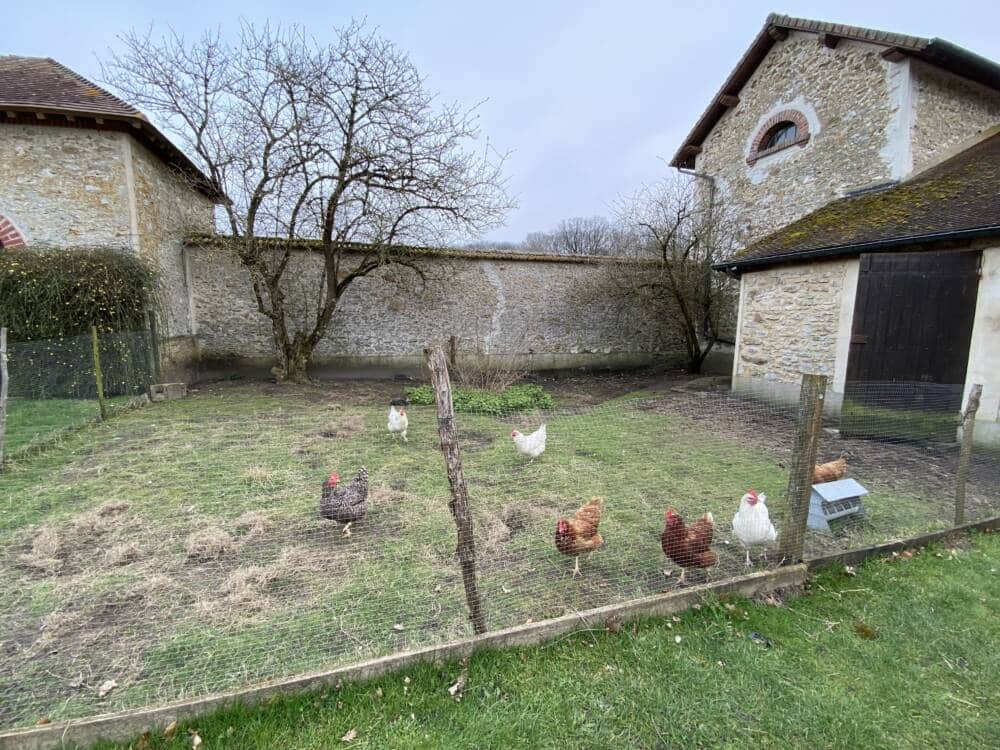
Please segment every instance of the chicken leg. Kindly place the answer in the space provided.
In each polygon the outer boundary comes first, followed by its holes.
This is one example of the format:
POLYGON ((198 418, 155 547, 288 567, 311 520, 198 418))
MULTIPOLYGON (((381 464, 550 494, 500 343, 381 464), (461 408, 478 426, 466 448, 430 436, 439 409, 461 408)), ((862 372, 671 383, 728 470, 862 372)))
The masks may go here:
POLYGON ((682 571, 677 581, 677 585, 679 586, 683 584, 685 580, 685 576, 686 570, 682 566, 681 571, 682 571))
POLYGON ((752 567, 752 563, 749 548, 747 548, 746 551, 746 556, 745 567, 748 568, 752 567))
POLYGON ((573 571, 573 577, 580 576, 581 574, 579 567, 579 556, 575 556, 575 563, 573 571))
POLYGON ((351 537, 350 527, 352 524, 352 522, 347 522, 344 526, 342 530, 342 535, 345 539, 351 537))

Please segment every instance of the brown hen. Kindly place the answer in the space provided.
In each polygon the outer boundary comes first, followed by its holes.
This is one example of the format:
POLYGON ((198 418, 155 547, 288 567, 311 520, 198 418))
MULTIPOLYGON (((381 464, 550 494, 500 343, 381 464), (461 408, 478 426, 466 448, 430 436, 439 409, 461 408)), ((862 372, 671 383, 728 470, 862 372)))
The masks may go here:
POLYGON ((603 545, 603 537, 597 532, 603 511, 603 499, 599 497, 594 497, 580 508, 571 519, 558 518, 555 536, 555 547, 563 554, 576 557, 573 576, 580 575, 579 564, 579 555, 585 552, 589 552, 597 549, 603 545))
POLYGON ((837 460, 821 464, 815 465, 812 479, 812 483, 815 484, 837 481, 843 478, 847 472, 848 466, 845 455, 841 455, 837 460))
POLYGON ((710 548, 714 533, 714 519, 711 513, 706 513, 694 522, 690 527, 686 527, 682 518, 673 507, 669 507, 665 515, 665 527, 661 536, 661 546, 665 555, 683 569, 677 584, 684 583, 686 568, 708 568, 718 563, 718 557, 710 548))

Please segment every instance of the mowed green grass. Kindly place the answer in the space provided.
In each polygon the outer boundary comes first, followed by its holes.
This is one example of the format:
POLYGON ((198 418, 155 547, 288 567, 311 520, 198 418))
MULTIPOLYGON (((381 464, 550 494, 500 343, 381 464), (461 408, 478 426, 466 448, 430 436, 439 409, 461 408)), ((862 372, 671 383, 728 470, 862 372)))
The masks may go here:
MULTIPOLYGON (((0 626, 13 644, 0 661, 0 684, 19 686, 0 695, 0 727, 111 711, 221 690, 430 644, 470 634, 433 407, 411 407, 407 444, 385 433, 386 404, 399 388, 393 384, 342 383, 302 388, 249 385, 205 389, 185 399, 131 411, 68 436, 50 449, 14 462, 0 480, 0 572, 7 584, 0 592, 0 626), (333 469, 346 480, 363 464, 371 475, 371 511, 347 539, 338 525, 316 518, 321 483, 333 469), (218 555, 190 555, 191 541, 205 533, 228 540, 218 555), (109 679, 118 685, 103 697, 97 688, 109 679)), ((650 411, 639 398, 622 398, 591 406, 567 399, 554 412, 493 417, 459 414, 458 422, 475 521, 481 589, 489 627, 495 629, 671 589, 679 572, 662 556, 659 541, 664 509, 671 504, 689 518, 711 510, 718 521, 716 545, 722 559, 716 578, 742 571, 742 553, 732 541, 728 522, 747 486, 769 493, 775 523, 782 529, 783 459, 763 447, 679 414, 650 411), (552 542, 555 520, 594 495, 605 497, 604 548, 581 561, 582 577, 571 578, 572 561, 559 555, 552 542), (548 423, 549 445, 544 457, 529 463, 512 449, 510 430, 531 428, 548 423)), ((897 484, 873 496, 867 506, 873 521, 841 545, 940 526, 942 514, 920 497, 918 485, 897 484)))
POLYGON ((31 443, 52 437, 70 428, 77 427, 99 418, 99 410, 97 401, 80 399, 48 399, 42 400, 20 399, 12 399, 9 403, 6 428, 5 451, 8 455, 14 455, 31 443))
MULTIPOLYGON (((960 549, 930 548, 909 559, 876 559, 861 567, 854 578, 835 568, 816 576, 805 595, 780 608, 742 599, 710 602, 675 619, 649 619, 625 626, 618 632, 582 632, 539 647, 477 653, 464 668, 460 663, 415 667, 371 682, 281 698, 258 708, 232 707, 182 724, 169 742, 156 730, 143 739, 142 747, 177 750, 191 747, 195 733, 207 748, 315 750, 341 746, 359 748, 690 748, 980 748, 1000 745, 1000 557, 1000 534, 975 536, 960 549), (467 680, 458 702, 447 691, 465 669, 467 680), (756 632, 771 640, 770 648, 751 639, 756 632), (348 744, 341 740, 352 731, 356 737, 348 744)), ((95 750, 141 746, 101 744, 95 750)))

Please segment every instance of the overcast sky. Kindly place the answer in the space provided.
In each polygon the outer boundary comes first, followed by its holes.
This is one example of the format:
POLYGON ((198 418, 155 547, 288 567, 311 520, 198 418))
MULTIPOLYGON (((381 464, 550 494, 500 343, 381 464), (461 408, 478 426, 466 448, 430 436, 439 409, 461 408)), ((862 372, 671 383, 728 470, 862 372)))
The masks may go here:
POLYGON ((329 30, 354 18, 365 18, 406 51, 442 98, 470 103, 486 99, 480 111, 483 132, 500 151, 512 151, 508 166, 511 188, 520 205, 490 239, 521 240, 528 231, 550 228, 564 217, 606 214, 614 198, 664 174, 669 158, 761 26, 769 11, 949 40, 995 60, 1000 60, 1000 2, 954 0, 944 3, 925 0, 842 0, 838 2, 790 2, 779 8, 768 2, 699 2, 680 8, 662 0, 549 1, 482 3, 409 0, 285 0, 271 3, 252 0, 78 0, 74 2, 2 0, 4 35, 0 53, 53 57, 88 77, 100 80, 99 58, 116 44, 116 34, 129 28, 168 24, 191 36, 211 26, 233 31, 239 19, 304 23, 318 39, 330 38, 329 30))

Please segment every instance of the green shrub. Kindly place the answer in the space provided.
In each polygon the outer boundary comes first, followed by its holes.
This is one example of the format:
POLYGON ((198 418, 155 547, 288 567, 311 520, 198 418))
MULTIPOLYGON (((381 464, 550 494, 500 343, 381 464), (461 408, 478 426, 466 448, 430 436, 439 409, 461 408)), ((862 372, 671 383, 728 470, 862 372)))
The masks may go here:
POLYGON ((16 250, 0 254, 0 325, 8 327, 10 341, 33 341, 89 334, 91 325, 96 325, 101 333, 145 329, 147 310, 154 304, 156 279, 152 270, 136 257, 112 250, 76 249, 54 250, 16 250))
POLYGON ((98 327, 105 391, 110 396, 140 391, 148 382, 147 313, 155 302, 156 277, 152 270, 136 257, 112 250, 77 249, 37 250, 15 250, 0 254, 0 325, 9 328, 11 395, 26 398, 92 398, 96 391, 93 374, 91 326, 98 327))
MULTIPOLYGON (((554 405, 552 397, 541 385, 511 385, 500 393, 496 393, 480 389, 463 387, 454 388, 452 393, 455 410, 461 412, 500 415, 507 413, 532 409, 551 409, 554 405)), ((434 405, 434 392, 430 385, 422 385, 417 387, 408 388, 406 392, 411 403, 419 405, 434 405)))

